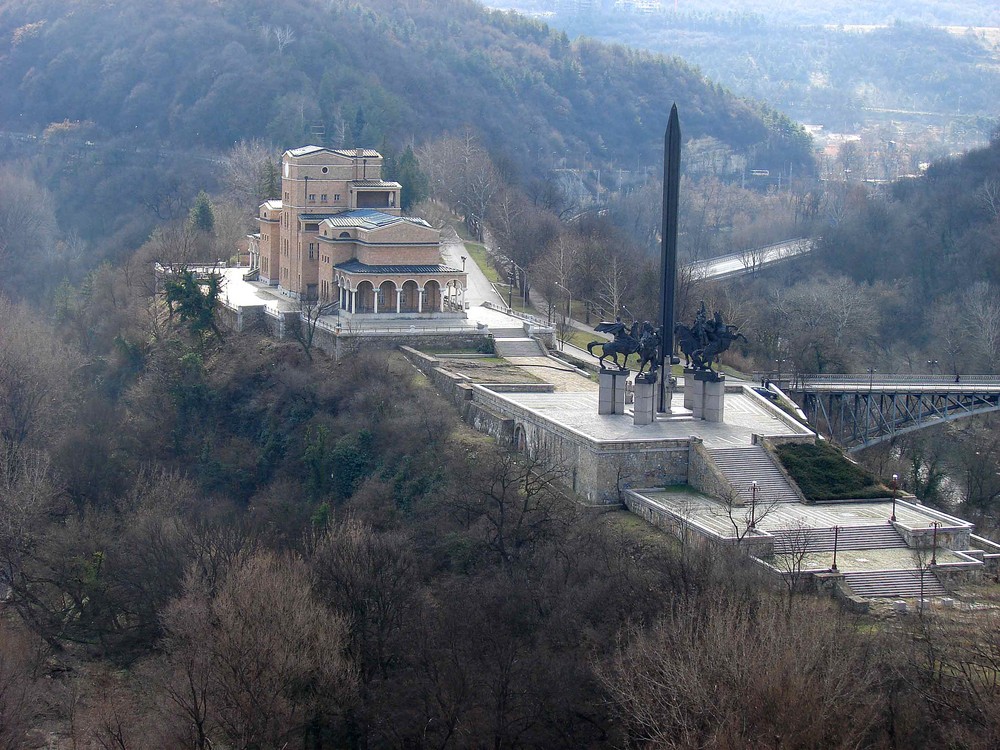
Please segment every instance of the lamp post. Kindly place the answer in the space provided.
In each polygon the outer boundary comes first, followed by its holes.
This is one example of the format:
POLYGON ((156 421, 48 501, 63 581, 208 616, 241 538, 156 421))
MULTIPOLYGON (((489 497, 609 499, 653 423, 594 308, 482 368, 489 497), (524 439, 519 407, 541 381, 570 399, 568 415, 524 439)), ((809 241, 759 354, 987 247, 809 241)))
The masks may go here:
POLYGON ((751 513, 749 527, 750 531, 755 529, 755 510, 758 488, 758 482, 755 480, 750 483, 751 495, 751 513))
POLYGON ((508 304, 508 311, 512 311, 512 293, 514 281, 514 270, 513 265, 509 272, 508 304))
POLYGON ((831 568, 831 572, 838 572, 837 559, 838 540, 839 534, 839 526, 834 526, 834 537, 833 558, 831 568))
POLYGON ((936 561, 937 531, 940 524, 939 522, 933 522, 932 525, 933 530, 932 547, 932 557, 930 563, 930 565, 934 566, 938 563, 936 561))
POLYGON ((927 360, 927 364, 929 369, 932 376, 935 374, 935 370, 940 363, 936 360, 927 360))
POLYGON ((558 282, 553 282, 556 286, 564 290, 568 296, 566 313, 564 317, 564 323, 563 327, 567 330, 563 332, 562 336, 563 342, 563 349, 567 331, 570 325, 571 317, 570 318, 571 308, 572 294, 569 289, 558 282))
POLYGON ((898 474, 894 473, 892 476, 892 480, 890 485, 892 492, 892 509, 889 521, 895 523, 896 521, 895 507, 896 503, 898 490, 898 474))
POLYGON ((571 310, 572 294, 569 289, 558 282, 554 282, 556 286, 564 290, 568 294, 567 302, 566 317, 568 321, 571 316, 571 310))
POLYGON ((870 367, 866 369, 866 370, 869 375, 869 392, 871 392, 873 388, 873 382, 874 374, 878 372, 876 368, 870 367))
POLYGON ((460 257, 462 264, 462 271, 465 272, 466 268, 466 264, 467 256, 462 255, 460 257))

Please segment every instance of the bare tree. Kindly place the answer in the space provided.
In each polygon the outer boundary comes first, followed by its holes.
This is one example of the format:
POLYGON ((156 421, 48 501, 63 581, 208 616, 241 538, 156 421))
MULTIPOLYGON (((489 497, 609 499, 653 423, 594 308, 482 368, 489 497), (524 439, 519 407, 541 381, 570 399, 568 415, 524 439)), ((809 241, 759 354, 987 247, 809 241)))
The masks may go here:
POLYGON ((747 602, 711 594, 675 605, 669 614, 646 632, 634 627, 627 630, 614 657, 597 672, 611 695, 630 742, 664 748, 741 747, 760 744, 765 737, 768 747, 855 747, 863 743, 880 714, 877 698, 878 655, 865 636, 859 635, 849 619, 806 605, 790 613, 775 600, 763 599, 747 602))
POLYGON ((976 190, 976 195, 980 203, 988 212, 993 220, 1000 218, 1000 181, 994 180, 988 180, 976 190))
POLYGON ((304 743, 311 732, 324 725, 350 695, 353 682, 352 672, 344 656, 346 622, 317 603, 310 589, 307 572, 302 562, 260 552, 240 562, 227 576, 214 597, 195 568, 189 577, 184 597, 168 608, 163 618, 167 629, 166 653, 173 667, 166 690, 179 715, 189 723, 190 735, 196 747, 211 747, 216 741, 240 747, 281 747, 297 738, 304 743))
POLYGON ((804 563, 811 554, 816 551, 817 543, 815 530, 799 520, 789 528, 780 530, 780 538, 781 548, 774 556, 775 565, 782 573, 782 579, 787 588, 789 608, 791 607, 793 596, 802 582, 802 574, 804 563))
POLYGON ((259 204, 270 198, 278 197, 280 186, 280 158, 275 148, 262 140, 240 140, 226 155, 223 164, 224 174, 223 178, 227 194, 246 214, 255 215, 259 204))
POLYGON ((991 373, 995 372, 1000 351, 1000 294, 994 286, 987 281, 980 280, 973 283, 963 295, 963 304, 965 315, 967 333, 974 347, 979 351, 983 365, 991 373))
POLYGON ((421 166, 427 175, 432 195, 448 203, 464 217, 467 227, 478 239, 482 240, 486 221, 490 208, 502 185, 502 178, 486 151, 479 144, 472 132, 467 130, 462 136, 450 136, 425 145, 419 150, 418 157, 421 166))

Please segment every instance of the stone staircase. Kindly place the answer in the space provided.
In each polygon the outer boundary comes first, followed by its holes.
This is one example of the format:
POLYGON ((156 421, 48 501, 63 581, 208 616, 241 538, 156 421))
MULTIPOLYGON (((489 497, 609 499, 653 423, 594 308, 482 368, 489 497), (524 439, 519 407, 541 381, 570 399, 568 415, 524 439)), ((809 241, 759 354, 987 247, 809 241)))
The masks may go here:
POLYGON ((507 359, 523 357, 544 357, 546 353, 540 344, 535 339, 525 336, 523 328, 515 328, 505 329, 500 328, 492 330, 497 355, 507 359))
POLYGON ((768 505, 775 502, 800 502, 799 496, 777 466, 769 453, 761 445, 735 448, 717 448, 707 450, 711 457, 736 493, 738 502, 751 503, 751 481, 757 481, 757 503, 768 505))
MULTIPOLYGON (((840 527, 836 535, 838 550, 867 550, 897 548, 903 548, 907 546, 904 539, 890 523, 870 526, 853 526, 840 527)), ((810 552, 833 552, 835 534, 833 528, 818 528, 804 527, 796 529, 784 529, 771 532, 774 537, 774 554, 787 554, 805 551, 810 552)))
POLYGON ((856 595, 867 598, 908 597, 920 597, 942 596, 948 593, 932 572, 916 569, 902 570, 870 571, 844 574, 844 580, 856 595), (921 578, 923 578, 923 589, 921 592, 921 578))

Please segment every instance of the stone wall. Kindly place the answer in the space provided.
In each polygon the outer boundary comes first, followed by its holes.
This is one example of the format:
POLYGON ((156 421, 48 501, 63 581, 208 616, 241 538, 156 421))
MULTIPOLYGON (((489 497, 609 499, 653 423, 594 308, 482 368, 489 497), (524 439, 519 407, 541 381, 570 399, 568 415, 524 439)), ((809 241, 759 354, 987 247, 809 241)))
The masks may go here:
POLYGON ((725 499, 736 494, 728 481, 718 468, 705 448, 701 439, 692 436, 690 443, 691 447, 688 474, 688 484, 703 494, 720 499, 725 499))
POLYGON ((567 428, 544 419, 526 409, 499 397, 497 393, 485 386, 473 385, 473 401, 476 406, 500 418, 513 420, 514 430, 510 445, 521 444, 532 455, 538 457, 549 467, 562 472, 565 486, 586 502, 593 504, 617 504, 622 502, 622 491, 632 488, 685 484, 688 478, 688 440, 634 441, 596 441, 567 428))

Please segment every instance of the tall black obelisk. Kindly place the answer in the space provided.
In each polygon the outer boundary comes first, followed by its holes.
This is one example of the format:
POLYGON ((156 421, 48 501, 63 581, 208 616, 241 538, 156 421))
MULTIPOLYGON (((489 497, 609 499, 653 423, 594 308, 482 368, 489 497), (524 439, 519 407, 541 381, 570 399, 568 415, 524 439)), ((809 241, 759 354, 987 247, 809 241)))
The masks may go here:
POLYGON ((669 414, 671 410, 670 370, 673 356, 675 292, 677 260, 678 206, 681 138, 677 106, 673 103, 665 136, 662 220, 661 287, 661 361, 659 391, 657 411, 662 414, 669 414))

